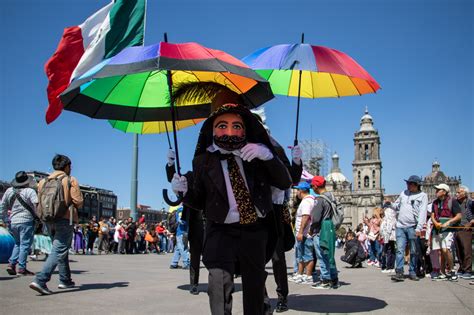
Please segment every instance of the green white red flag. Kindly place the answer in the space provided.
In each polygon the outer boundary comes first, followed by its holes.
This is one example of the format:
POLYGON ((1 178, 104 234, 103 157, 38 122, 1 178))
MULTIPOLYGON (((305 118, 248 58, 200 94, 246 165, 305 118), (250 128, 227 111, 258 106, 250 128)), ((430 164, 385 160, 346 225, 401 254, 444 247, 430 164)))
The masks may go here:
POLYGON ((46 123, 51 123, 62 113, 63 105, 58 96, 66 89, 70 82, 79 77, 90 69, 104 60, 114 56, 124 48, 131 46, 138 46, 143 45, 145 12, 145 0, 115 0, 93 14, 80 25, 66 28, 56 51, 45 65, 45 71, 49 81, 47 92, 49 104, 46 113, 46 123))

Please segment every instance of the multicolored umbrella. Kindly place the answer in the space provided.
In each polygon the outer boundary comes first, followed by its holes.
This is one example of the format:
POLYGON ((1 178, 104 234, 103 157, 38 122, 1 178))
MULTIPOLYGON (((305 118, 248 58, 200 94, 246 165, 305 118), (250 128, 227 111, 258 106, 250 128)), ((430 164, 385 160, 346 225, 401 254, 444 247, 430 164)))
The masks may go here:
MULTIPOLYGON (((297 144, 299 113, 299 97, 312 98, 336 97, 360 95, 376 92, 380 87, 373 77, 348 55, 337 50, 321 46, 316 46, 300 43, 302 44, 289 44, 277 45, 260 49, 241 60, 248 65, 264 78, 269 81, 274 94, 298 97, 297 120, 295 139, 295 145, 297 144)), ((303 34, 301 42, 305 40, 303 34)))
MULTIPOLYGON (((167 72, 171 72, 172 82, 171 91, 173 93, 184 85, 199 83, 211 83, 224 86, 241 95, 250 108, 256 107, 273 98, 269 83, 241 61, 222 51, 207 48, 196 43, 173 44, 164 42, 149 46, 125 48, 122 52, 102 63, 72 83, 61 95, 61 99, 64 105, 64 109, 80 113, 93 118, 138 122, 153 121, 171 121, 169 86, 167 72)), ((211 98, 201 98, 197 104, 195 99, 187 100, 176 104, 176 119, 181 120, 201 118, 207 117, 210 113, 211 98)))
MULTIPOLYGON (((127 133, 144 134, 158 134, 171 131, 173 130, 173 125, 172 121, 163 121, 141 122, 132 122, 113 120, 109 120, 109 124, 114 128, 127 133)), ((188 127, 193 126, 204 120, 204 118, 198 119, 180 120, 175 122, 176 130, 180 130, 188 127)))

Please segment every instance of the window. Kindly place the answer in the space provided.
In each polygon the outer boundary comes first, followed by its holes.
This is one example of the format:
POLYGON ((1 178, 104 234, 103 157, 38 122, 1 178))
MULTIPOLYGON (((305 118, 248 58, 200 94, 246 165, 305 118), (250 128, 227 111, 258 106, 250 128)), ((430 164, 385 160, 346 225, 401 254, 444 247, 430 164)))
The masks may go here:
POLYGON ((364 155, 364 160, 369 160, 369 145, 367 144, 365 144, 364 155))
POLYGON ((368 188, 369 186, 369 178, 370 177, 366 176, 364 178, 364 187, 368 188))

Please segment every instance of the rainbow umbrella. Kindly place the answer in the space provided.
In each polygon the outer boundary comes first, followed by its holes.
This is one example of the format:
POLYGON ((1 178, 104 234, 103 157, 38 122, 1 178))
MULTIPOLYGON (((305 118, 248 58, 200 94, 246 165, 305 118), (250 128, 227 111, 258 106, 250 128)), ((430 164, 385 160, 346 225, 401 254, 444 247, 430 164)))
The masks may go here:
MULTIPOLYGON (((141 122, 131 122, 115 120, 109 120, 109 124, 114 128, 121 131, 128 133, 145 134, 158 134, 166 132, 167 133, 171 130, 173 130, 173 126, 172 121, 163 121, 141 122)), ((193 126, 204 120, 204 118, 200 119, 179 120, 175 122, 176 130, 180 130, 188 127, 193 126)))
POLYGON ((337 97, 361 95, 375 92, 381 87, 370 74, 347 54, 327 47, 304 44, 304 33, 301 44, 286 44, 272 46, 260 49, 241 60, 248 65, 264 78, 269 81, 274 94, 298 97, 295 139, 295 146, 298 142, 298 130, 300 97, 311 98, 337 97))

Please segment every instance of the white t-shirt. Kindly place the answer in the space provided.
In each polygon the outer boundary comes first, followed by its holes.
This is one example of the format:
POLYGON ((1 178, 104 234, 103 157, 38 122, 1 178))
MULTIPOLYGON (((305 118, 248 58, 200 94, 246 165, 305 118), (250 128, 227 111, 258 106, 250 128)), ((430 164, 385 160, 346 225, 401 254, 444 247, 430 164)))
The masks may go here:
POLYGON ((310 229, 311 223, 311 213, 314 206, 315 198, 314 196, 310 195, 306 196, 305 196, 298 207, 296 214, 295 226, 295 230, 297 234, 299 231, 303 215, 308 215, 309 217, 305 228, 303 231, 303 236, 307 236, 310 229))

